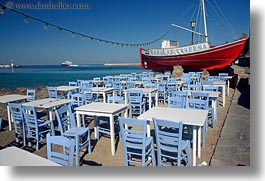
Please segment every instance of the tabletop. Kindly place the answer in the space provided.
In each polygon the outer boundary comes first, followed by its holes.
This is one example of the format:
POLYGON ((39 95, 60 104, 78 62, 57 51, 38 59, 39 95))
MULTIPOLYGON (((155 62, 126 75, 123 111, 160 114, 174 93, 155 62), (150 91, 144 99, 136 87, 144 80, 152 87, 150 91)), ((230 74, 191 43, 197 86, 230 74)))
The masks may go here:
POLYGON ((78 89, 80 88, 77 86, 58 86, 57 89, 57 91, 61 91, 66 92, 78 89))
POLYGON ((26 99, 29 97, 30 97, 30 96, 15 94, 8 94, 10 95, 6 95, 0 96, 0 103, 5 103, 17 101, 21 100, 26 99))
POLYGON ((3 166, 60 166, 60 165, 45 158, 41 157, 37 155, 26 151, 16 147, 7 147, 7 148, 0 150, 0 165, 3 166))
POLYGON ((103 103, 93 102, 93 103, 82 106, 75 108, 76 111, 83 111, 100 113, 115 114, 115 113, 128 108, 128 105, 126 104, 117 104, 103 103))
POLYGON ((184 123, 182 124, 197 126, 203 126, 205 122, 206 117, 207 119, 208 112, 207 110, 189 109, 176 108, 160 107, 153 107, 138 117, 138 119, 145 119, 150 121, 155 117, 159 119, 167 120, 172 121, 181 121, 184 123))
POLYGON ((46 109, 54 107, 61 105, 70 103, 72 101, 67 99, 62 99, 48 98, 44 98, 46 99, 41 99, 30 102, 29 102, 22 104, 25 106, 33 106, 38 108, 42 108, 46 109))

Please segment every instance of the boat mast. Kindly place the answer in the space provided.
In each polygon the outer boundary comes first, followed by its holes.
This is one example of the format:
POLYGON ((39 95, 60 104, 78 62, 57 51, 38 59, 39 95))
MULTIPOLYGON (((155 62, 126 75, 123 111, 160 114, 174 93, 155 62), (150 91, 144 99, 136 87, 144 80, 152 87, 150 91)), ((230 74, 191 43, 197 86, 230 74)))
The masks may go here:
POLYGON ((203 16, 204 22, 204 26, 205 34, 204 32, 205 36, 205 40, 208 44, 208 36, 207 29, 206 18, 205 5, 204 0, 201 0, 202 6, 203 16))

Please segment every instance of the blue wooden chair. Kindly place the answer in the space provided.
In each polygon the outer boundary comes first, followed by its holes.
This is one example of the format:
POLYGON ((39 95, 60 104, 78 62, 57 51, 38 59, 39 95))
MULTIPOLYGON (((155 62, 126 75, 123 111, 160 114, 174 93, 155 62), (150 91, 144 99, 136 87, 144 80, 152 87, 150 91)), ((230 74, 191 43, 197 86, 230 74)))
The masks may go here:
POLYGON ((192 165, 191 156, 191 148, 190 141, 188 140, 184 140, 182 139, 183 129, 183 123, 181 122, 172 122, 170 121, 153 118, 154 125, 155 129, 156 140, 157 150, 157 154, 158 166, 180 166, 183 164, 186 166, 190 166, 192 165))
POLYGON ((140 120, 129 118, 123 118, 119 117, 120 131, 122 141, 123 145, 124 165, 127 166, 135 165, 148 166, 152 164, 152 166, 156 166, 155 152, 154 151, 153 137, 147 137, 147 121, 145 120, 140 120))
POLYGON ((161 100, 165 106, 166 100, 166 94, 167 96, 166 88, 166 84, 163 82, 160 82, 156 83, 156 84, 158 91, 158 99, 159 103, 161 100))
MULTIPOLYGON (((209 120, 212 127, 213 128, 215 128, 216 123, 215 122, 214 108, 209 106, 209 93, 197 92, 193 92, 191 93, 192 99, 190 101, 190 106, 191 104, 193 109, 194 108, 208 110, 208 122, 209 120)), ((209 126, 206 126, 206 132, 208 127, 209 126)))
POLYGON ((58 125, 61 136, 65 136, 74 140, 75 141, 76 159, 76 166, 79 166, 80 154, 81 150, 87 149, 87 151, 90 155, 91 151, 90 128, 81 127, 77 127, 76 124, 75 117, 71 110, 71 106, 64 105, 59 108, 55 110, 56 117, 58 122, 58 125))
POLYGON ((26 95, 29 96, 31 96, 27 98, 27 102, 35 101, 36 94, 36 90, 32 89, 27 89, 26 95))
POLYGON ((184 108, 186 106, 185 99, 183 97, 177 96, 168 96, 168 107, 171 108, 184 108))
POLYGON ((59 96, 57 91, 57 87, 55 87, 47 86, 48 96, 50 98, 60 99, 64 99, 66 97, 62 96, 59 96))
POLYGON ((22 137, 23 141, 23 146, 26 146, 26 135, 25 122, 22 111, 22 106, 21 104, 13 103, 8 103, 9 108, 14 125, 16 137, 16 141, 17 143, 19 142, 19 138, 22 137))
POLYGON ((138 116, 142 114, 144 111, 145 113, 145 103, 143 101, 143 92, 140 90, 128 90, 128 99, 130 107, 129 114, 131 118, 134 116, 138 116))
POLYGON ((48 159, 61 165, 66 166, 73 166, 74 148, 75 145, 73 140, 67 138, 63 136, 52 136, 48 133, 46 138, 47 142, 47 155, 48 159))
POLYGON ((30 139, 28 143, 29 146, 31 146, 31 140, 32 138, 36 140, 36 150, 39 150, 39 142, 45 140, 46 138, 46 134, 50 132, 54 133, 54 129, 53 122, 49 120, 45 120, 39 119, 38 120, 36 112, 34 107, 30 106, 22 106, 22 110, 24 118, 25 118, 27 133, 27 139, 30 139))
POLYGON ((2 118, 0 118, 0 132, 2 129, 2 118))

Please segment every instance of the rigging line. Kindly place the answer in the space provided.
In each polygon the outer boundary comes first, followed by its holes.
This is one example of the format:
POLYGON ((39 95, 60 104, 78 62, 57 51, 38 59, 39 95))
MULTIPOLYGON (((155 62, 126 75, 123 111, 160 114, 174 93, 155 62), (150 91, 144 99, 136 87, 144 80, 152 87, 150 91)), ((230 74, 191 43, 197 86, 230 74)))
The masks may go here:
MULTIPOLYGON (((224 24, 228 30, 229 30, 232 35, 233 33, 233 29, 232 31, 230 27, 229 29, 229 27, 225 21, 224 20, 219 14, 209 1, 207 0, 208 3, 213 10, 220 19, 224 24)), ((235 38, 234 36, 233 38, 235 38)))
POLYGON ((227 23, 235 35, 237 35, 236 31, 234 29, 228 20, 219 6, 215 0, 213 0, 213 1, 220 12, 227 23))
POLYGON ((196 9, 197 9, 195 4, 196 2, 194 0, 193 6, 195 6, 194 11, 190 19, 190 21, 194 19, 193 18, 195 15, 196 9))
POLYGON ((72 36, 77 35, 81 36, 83 38, 89 38, 92 40, 96 40, 100 42, 110 43, 114 45, 128 46, 132 46, 136 47, 141 46, 147 46, 156 42, 160 40, 168 34, 170 30, 170 28, 163 34, 159 37, 158 38, 151 41, 146 42, 142 43, 131 43, 117 42, 103 39, 88 35, 71 30, 67 28, 62 27, 58 25, 48 22, 25 13, 5 6, 6 5, 0 4, 1 8, 2 6, 3 11, 7 9, 13 12, 23 16, 28 20, 29 18, 39 22, 43 23, 48 26, 54 27, 59 29, 59 31, 64 31, 72 33, 72 36))

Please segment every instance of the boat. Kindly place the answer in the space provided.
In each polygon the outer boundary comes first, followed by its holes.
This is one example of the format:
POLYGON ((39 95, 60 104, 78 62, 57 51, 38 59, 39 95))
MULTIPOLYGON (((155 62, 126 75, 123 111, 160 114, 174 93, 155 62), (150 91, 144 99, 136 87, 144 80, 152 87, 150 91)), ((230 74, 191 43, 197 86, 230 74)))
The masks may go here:
POLYGON ((199 43, 193 43, 193 39, 191 45, 183 46, 178 46, 178 43, 167 40, 162 40, 162 48, 156 49, 148 49, 140 48, 140 63, 142 69, 148 69, 159 72, 164 71, 172 71, 175 66, 180 65, 186 70, 209 70, 225 68, 227 66, 233 63, 240 55, 246 44, 248 38, 246 34, 243 34, 242 38, 239 39, 232 42, 216 46, 210 46, 208 42, 207 26, 206 21, 206 14, 205 9, 204 0, 201 0, 202 9, 204 26, 204 34, 189 29, 178 25, 172 24, 171 25, 182 29, 187 31, 192 32, 192 39, 194 34, 197 34, 204 37, 205 42, 199 43))
POLYGON ((70 61, 66 61, 60 64, 63 66, 71 66, 73 63, 70 61))
POLYGON ((74 67, 78 67, 80 65, 76 65, 74 64, 70 61, 66 61, 62 63, 61 62, 61 66, 74 67))

